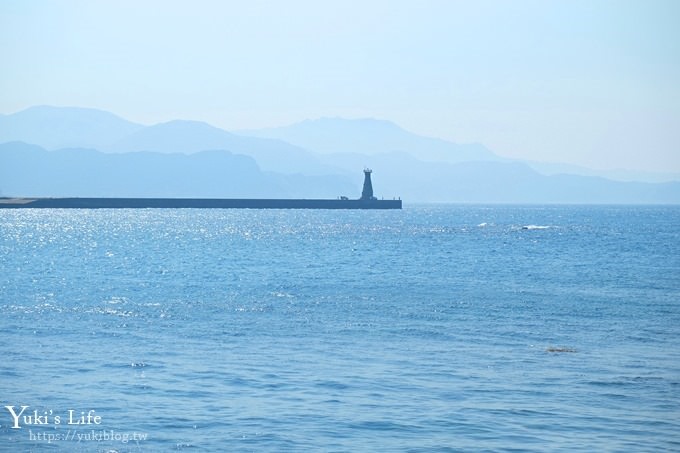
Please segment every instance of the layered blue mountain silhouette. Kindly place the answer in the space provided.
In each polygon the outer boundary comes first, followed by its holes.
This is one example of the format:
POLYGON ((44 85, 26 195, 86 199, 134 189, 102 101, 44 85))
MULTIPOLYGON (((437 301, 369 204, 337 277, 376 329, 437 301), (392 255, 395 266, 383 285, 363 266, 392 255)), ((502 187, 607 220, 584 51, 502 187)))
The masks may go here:
POLYGON ((100 148, 105 147, 144 128, 144 126, 127 121, 111 113, 94 109, 44 106, 36 106, 13 114, 0 117, 0 143, 15 141, 22 141, 50 149, 73 147, 100 148))
POLYGON ((389 121, 370 119, 321 118, 316 120, 308 120, 286 127, 267 129, 242 131, 242 133, 257 137, 276 138, 301 147, 325 154, 334 153, 357 153, 371 155, 388 152, 399 151, 410 153, 422 160, 454 163, 458 162, 487 160, 496 161, 502 160, 481 144, 458 144, 435 138, 419 136, 406 131, 389 121))
POLYGON ((411 202, 618 203, 680 203, 680 182, 652 183, 615 181, 600 177, 569 174, 541 174, 526 163, 501 158, 480 144, 458 144, 407 132, 391 122, 371 119, 353 120, 325 118, 305 121, 288 127, 232 133, 201 122, 177 120, 149 126, 133 123, 107 112, 91 109, 41 106, 0 117, 0 196, 210 197, 335 198, 341 195, 358 198, 363 177, 361 169, 368 166, 375 170, 374 181, 377 197, 399 197, 411 202))
POLYGON ((62 197, 86 196, 91 197, 195 197, 218 198, 336 198, 339 194, 356 192, 356 187, 342 176, 334 175, 320 176, 263 172, 252 157, 221 150, 201 151, 193 154, 149 152, 145 151, 126 153, 104 153, 93 149, 73 148, 48 151, 36 145, 31 145, 20 142, 10 142, 0 145, 0 182, 5 196, 62 197))

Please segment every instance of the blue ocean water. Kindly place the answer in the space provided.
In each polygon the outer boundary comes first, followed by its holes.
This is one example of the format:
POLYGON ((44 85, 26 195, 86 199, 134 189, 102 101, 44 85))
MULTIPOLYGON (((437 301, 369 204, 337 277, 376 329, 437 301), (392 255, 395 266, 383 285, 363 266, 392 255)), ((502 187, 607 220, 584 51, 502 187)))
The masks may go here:
POLYGON ((396 211, 217 210, 0 210, 0 451, 679 451, 680 443, 680 207, 600 206, 422 206, 396 211))

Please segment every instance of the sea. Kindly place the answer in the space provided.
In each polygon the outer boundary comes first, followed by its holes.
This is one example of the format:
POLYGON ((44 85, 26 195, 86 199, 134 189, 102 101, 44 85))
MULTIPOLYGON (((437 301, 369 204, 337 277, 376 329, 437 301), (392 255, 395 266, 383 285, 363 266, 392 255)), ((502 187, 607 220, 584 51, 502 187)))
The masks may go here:
POLYGON ((405 205, 404 210, 72 209, 0 209, 0 451, 131 452, 431 452, 486 451, 642 452, 680 451, 680 206, 500 205, 405 205))

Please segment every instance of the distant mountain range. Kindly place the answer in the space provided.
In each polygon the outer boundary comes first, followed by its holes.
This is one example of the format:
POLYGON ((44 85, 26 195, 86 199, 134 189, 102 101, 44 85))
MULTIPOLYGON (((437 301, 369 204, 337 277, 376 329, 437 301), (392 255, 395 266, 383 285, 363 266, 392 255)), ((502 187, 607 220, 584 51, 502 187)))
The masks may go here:
POLYGON ((287 127, 241 131, 240 133, 263 138, 276 138, 298 146, 324 154, 341 153, 354 153, 372 155, 397 151, 409 153, 425 161, 455 163, 469 161, 501 161, 502 159, 480 144, 458 144, 435 138, 425 137, 407 132, 389 121, 370 119, 321 118, 316 120, 307 120, 287 127))
POLYGON ((144 128, 144 126, 127 121, 111 113, 95 109, 36 106, 13 114, 0 117, 0 143, 15 141, 21 141, 38 145, 49 150, 72 147, 80 147, 100 149, 109 145, 144 128))
POLYGON ((318 176, 298 174, 294 175, 262 171, 252 157, 219 150, 197 152, 193 154, 149 152, 145 151, 126 153, 105 153, 91 149, 75 148, 48 151, 36 145, 31 145, 20 142, 10 142, 0 145, 0 182, 3 196, 56 197, 88 196, 95 197, 194 197, 217 198, 336 198, 341 194, 352 194, 357 192, 356 186, 343 177, 336 175, 318 176))
POLYGON ((680 182, 652 183, 615 181, 601 177, 559 173, 559 167, 549 166, 542 172, 535 170, 540 164, 504 160, 480 144, 459 144, 409 133, 390 122, 371 119, 354 120, 323 118, 274 129, 228 132, 205 123, 179 120, 148 126, 133 123, 107 112, 90 109, 40 106, 9 115, 0 115, 0 164, 0 196, 73 196, 334 198, 341 195, 359 197, 364 166, 373 167, 375 195, 391 198, 398 196, 409 202, 588 203, 680 203, 680 182))

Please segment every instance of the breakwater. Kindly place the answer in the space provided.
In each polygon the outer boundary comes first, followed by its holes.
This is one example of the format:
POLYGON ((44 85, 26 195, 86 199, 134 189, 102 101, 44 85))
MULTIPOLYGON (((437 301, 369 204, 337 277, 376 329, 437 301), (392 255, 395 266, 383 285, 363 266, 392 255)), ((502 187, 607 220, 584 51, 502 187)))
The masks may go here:
POLYGON ((61 208, 100 209, 113 208, 209 208, 238 209, 402 209, 402 200, 354 199, 222 199, 200 198, 87 198, 73 197, 71 198, 0 198, 0 208, 61 208))

